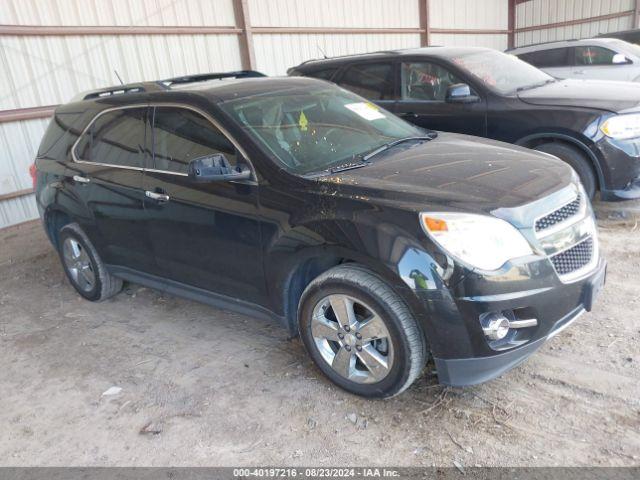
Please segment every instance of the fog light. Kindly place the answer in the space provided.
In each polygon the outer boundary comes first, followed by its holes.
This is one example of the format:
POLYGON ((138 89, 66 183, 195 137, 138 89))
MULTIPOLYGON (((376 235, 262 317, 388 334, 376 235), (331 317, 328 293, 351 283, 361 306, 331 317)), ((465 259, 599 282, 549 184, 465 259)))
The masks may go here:
POLYGON ((508 334, 510 326, 509 320, 503 315, 499 313, 492 313, 494 312, 481 316, 480 320, 483 331, 486 337, 491 340, 501 340, 508 334))

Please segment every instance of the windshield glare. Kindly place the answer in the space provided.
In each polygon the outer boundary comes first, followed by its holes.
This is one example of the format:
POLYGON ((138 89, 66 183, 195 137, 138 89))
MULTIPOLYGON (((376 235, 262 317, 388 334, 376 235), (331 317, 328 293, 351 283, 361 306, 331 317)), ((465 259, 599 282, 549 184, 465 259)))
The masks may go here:
POLYGON ((611 42, 619 49, 623 52, 627 52, 640 58, 640 46, 632 43, 621 40, 615 42, 611 42))
POLYGON ((554 79, 544 72, 512 55, 502 53, 497 51, 488 50, 452 58, 454 62, 461 68, 482 82, 488 87, 503 94, 513 93, 519 89, 543 84, 554 79))
POLYGON ((423 131, 362 98, 337 87, 323 85, 309 87, 303 90, 298 88, 288 91, 237 99, 223 103, 222 108, 247 131, 272 153, 287 170, 302 175, 325 170, 333 166, 342 164, 392 141, 408 137, 425 135, 423 131))

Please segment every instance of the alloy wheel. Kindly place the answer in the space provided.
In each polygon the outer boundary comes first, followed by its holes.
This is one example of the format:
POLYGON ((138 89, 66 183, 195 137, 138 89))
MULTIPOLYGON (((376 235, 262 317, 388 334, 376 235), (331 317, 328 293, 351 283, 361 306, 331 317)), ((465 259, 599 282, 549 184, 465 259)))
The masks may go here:
POLYGON ((67 237, 63 243, 63 257, 65 266, 76 285, 84 292, 89 292, 95 287, 95 274, 89 257, 86 251, 83 247, 77 240, 67 237))
POLYGON ((372 308, 361 300, 345 294, 332 294, 322 299, 314 308, 311 323, 311 333, 317 348, 324 361, 340 376, 357 383, 374 383, 383 380, 389 373, 393 365, 394 355, 390 334, 381 316, 372 308))

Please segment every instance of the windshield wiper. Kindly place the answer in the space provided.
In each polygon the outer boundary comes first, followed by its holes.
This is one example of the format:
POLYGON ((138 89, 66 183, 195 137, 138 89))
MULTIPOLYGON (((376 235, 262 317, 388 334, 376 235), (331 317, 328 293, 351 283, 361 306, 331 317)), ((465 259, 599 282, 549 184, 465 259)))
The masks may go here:
POLYGON ((370 164, 370 162, 364 159, 357 161, 353 160, 336 166, 331 167, 327 170, 332 174, 348 170, 359 168, 366 166, 370 164))
POLYGON ((422 140, 427 141, 431 140, 435 138, 435 132, 434 134, 423 136, 415 136, 407 137, 396 140, 386 143, 366 154, 361 157, 363 161, 369 161, 373 157, 386 150, 401 143, 409 141, 417 141, 422 140))
POLYGON ((554 79, 548 79, 543 82, 526 86, 518 87, 515 92, 519 92, 536 88, 538 88, 551 83, 554 83, 558 80, 554 79))
POLYGON ((340 172, 364 167, 371 164, 370 158, 398 144, 409 141, 417 141, 421 140, 426 141, 434 139, 438 134, 434 131, 432 134, 423 136, 417 136, 407 137, 390 142, 389 142, 366 153, 354 154, 349 161, 341 164, 324 169, 319 171, 306 173, 305 176, 316 176, 324 174, 328 172, 332 174, 340 172))

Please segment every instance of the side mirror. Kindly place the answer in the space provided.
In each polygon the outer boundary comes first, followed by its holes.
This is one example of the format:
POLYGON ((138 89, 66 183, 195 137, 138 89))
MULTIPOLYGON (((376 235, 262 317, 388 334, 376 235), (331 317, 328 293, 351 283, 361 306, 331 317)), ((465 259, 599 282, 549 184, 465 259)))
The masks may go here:
POLYGON ((618 53, 613 56, 612 60, 612 64, 616 65, 627 64, 632 63, 624 54, 618 53))
POLYGON ((245 166, 241 165, 234 167, 230 164, 224 154, 218 153, 191 160, 188 167, 188 176, 193 180, 197 182, 225 181, 238 180, 244 180, 252 178, 250 169, 245 166))
POLYGON ((477 102, 481 99, 472 93, 469 85, 461 83, 457 84, 453 84, 448 87, 446 92, 445 101, 449 103, 473 103, 477 102))

